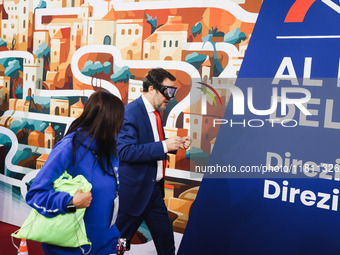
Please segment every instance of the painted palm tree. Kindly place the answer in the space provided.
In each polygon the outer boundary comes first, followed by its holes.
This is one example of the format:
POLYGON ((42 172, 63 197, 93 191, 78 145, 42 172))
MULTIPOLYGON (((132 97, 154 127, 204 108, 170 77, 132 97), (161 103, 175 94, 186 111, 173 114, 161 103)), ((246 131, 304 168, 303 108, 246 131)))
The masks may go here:
POLYGON ((210 42, 212 44, 214 52, 213 64, 214 68, 213 76, 216 77, 223 71, 223 67, 221 65, 218 61, 217 57, 216 42, 214 42, 211 40, 214 36, 219 37, 223 34, 224 37, 224 33, 222 32, 217 31, 217 28, 209 30, 209 34, 207 36, 203 37, 202 38, 203 45, 202 48, 204 48, 204 45, 208 42, 210 42))

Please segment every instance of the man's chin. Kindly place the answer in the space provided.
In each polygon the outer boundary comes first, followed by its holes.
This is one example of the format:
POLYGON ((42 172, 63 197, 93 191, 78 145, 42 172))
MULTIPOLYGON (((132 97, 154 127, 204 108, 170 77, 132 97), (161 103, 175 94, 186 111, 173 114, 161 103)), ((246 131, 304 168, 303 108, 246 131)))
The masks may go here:
POLYGON ((166 108, 168 104, 167 103, 163 103, 159 108, 160 111, 166 110, 164 109, 166 108))

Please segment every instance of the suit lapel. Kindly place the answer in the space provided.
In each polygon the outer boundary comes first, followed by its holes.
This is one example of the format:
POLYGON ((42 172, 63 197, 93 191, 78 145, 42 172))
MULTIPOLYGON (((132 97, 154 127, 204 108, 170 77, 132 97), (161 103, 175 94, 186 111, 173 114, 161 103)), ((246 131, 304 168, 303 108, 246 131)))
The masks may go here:
POLYGON ((155 141, 155 139, 153 133, 152 127, 151 125, 149 116, 143 101, 142 97, 141 96, 137 99, 136 100, 138 105, 141 113, 142 113, 140 120, 144 123, 145 131, 145 135, 146 133, 147 137, 152 137, 152 141, 149 142, 155 141))

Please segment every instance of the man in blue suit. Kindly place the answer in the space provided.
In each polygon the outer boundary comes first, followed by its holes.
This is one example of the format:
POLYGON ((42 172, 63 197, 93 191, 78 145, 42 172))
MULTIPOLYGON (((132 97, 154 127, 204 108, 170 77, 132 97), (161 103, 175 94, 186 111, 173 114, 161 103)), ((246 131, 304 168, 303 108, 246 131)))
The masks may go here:
POLYGON ((136 100, 126 105, 123 127, 118 135, 117 144, 118 153, 120 161, 119 169, 120 177, 120 186, 119 190, 120 198, 120 203, 119 212, 116 224, 121 233, 121 237, 131 239, 144 219, 151 233, 158 254, 162 255, 175 254, 174 238, 171 223, 168 217, 167 209, 164 203, 164 174, 166 153, 180 149, 187 149, 190 145, 190 138, 174 136, 164 140, 164 132, 159 113, 165 109, 169 101, 175 96, 177 88, 174 85, 175 77, 167 71, 161 68, 156 68, 149 71, 143 82, 143 95, 136 100))

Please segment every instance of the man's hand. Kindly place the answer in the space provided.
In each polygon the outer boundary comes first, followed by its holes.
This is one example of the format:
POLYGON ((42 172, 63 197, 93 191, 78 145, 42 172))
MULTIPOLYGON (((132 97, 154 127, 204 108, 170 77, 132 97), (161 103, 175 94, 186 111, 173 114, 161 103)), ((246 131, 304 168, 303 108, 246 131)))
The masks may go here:
POLYGON ((73 203, 76 208, 86 208, 90 206, 92 199, 92 193, 90 191, 88 192, 83 193, 80 189, 79 191, 77 191, 73 198, 73 203))
POLYGON ((191 143, 191 138, 188 136, 184 137, 183 138, 182 136, 181 141, 180 149, 188 149, 190 147, 191 143))
POLYGON ((166 145, 169 152, 172 151, 174 151, 180 149, 187 149, 190 147, 191 143, 191 139, 189 136, 183 137, 174 136, 165 140, 166 145))
POLYGON ((183 141, 182 143, 182 138, 181 138, 177 136, 172 136, 174 137, 171 137, 165 140, 166 145, 169 152, 172 151, 173 151, 177 150, 181 148, 183 141))

